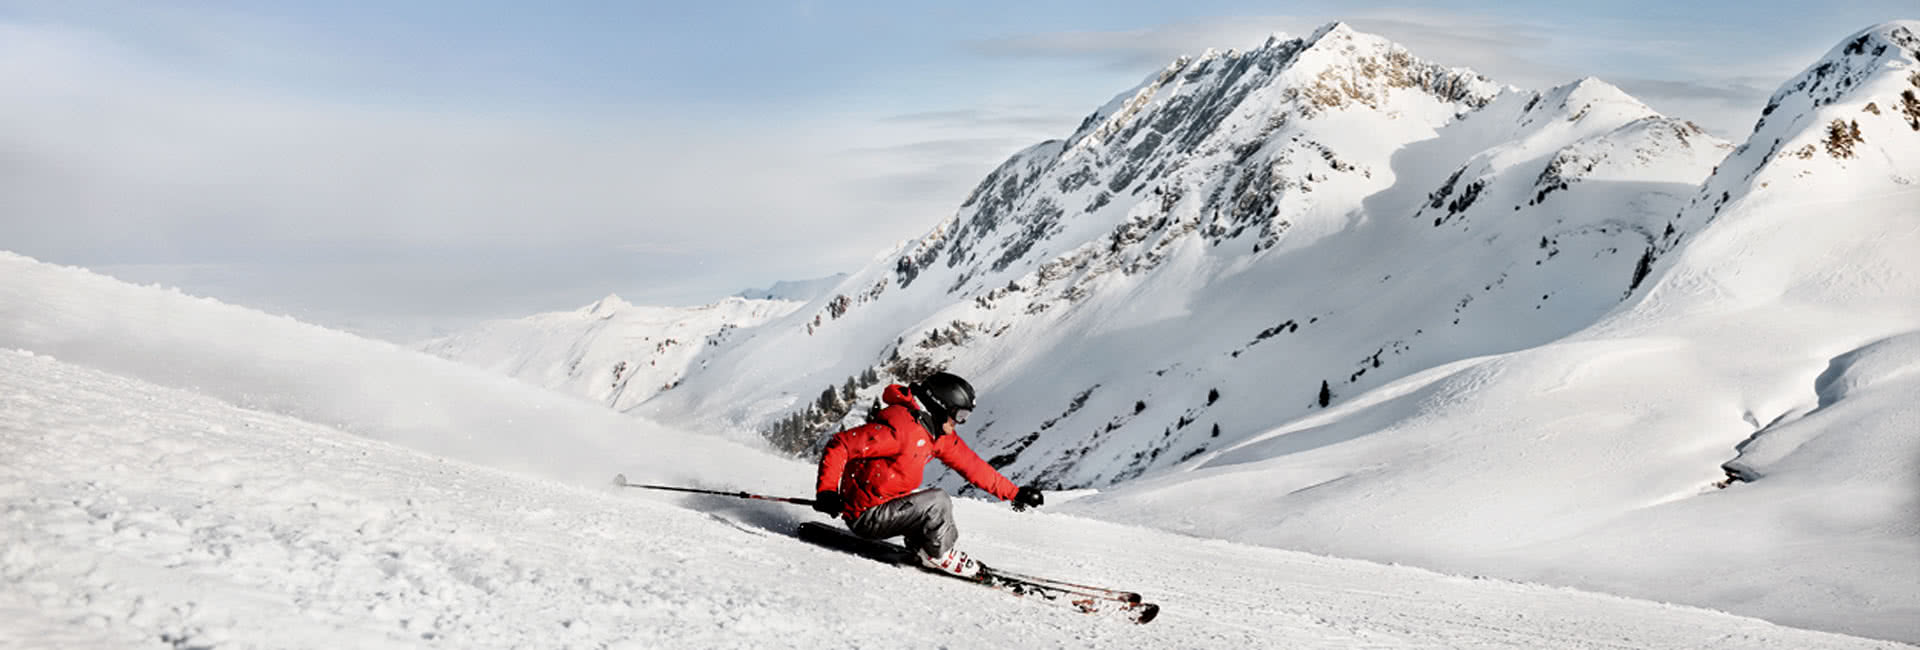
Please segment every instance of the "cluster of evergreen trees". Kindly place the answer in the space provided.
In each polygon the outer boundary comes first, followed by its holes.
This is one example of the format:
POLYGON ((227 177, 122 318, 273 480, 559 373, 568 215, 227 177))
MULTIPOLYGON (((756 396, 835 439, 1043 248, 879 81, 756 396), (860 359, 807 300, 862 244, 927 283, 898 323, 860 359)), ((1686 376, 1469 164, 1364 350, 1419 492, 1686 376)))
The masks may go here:
POLYGON ((814 451, 818 442, 827 434, 837 432, 837 425, 855 408, 859 390, 881 383, 878 372, 871 367, 859 374, 848 377, 845 382, 837 386, 829 386, 810 404, 774 423, 763 434, 778 451, 797 456, 808 455, 814 451))

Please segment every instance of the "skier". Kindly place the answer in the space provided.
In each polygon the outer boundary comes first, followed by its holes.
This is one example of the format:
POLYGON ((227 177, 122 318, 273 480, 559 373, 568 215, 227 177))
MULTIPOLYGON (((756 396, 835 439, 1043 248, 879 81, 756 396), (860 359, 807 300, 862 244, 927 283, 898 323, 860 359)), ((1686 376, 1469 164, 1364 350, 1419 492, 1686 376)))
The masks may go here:
POLYGON ((1036 486, 1017 487, 982 459, 955 433, 955 425, 964 423, 975 405, 973 387, 960 377, 940 371, 908 387, 893 383, 882 392, 883 404, 871 422, 835 434, 826 446, 819 467, 815 510, 844 519, 853 533, 874 540, 901 535, 925 567, 968 578, 979 573, 979 564, 954 547, 958 534, 952 515, 950 498, 941 488, 919 489, 928 458, 937 458, 977 486, 999 498, 1011 501, 1016 511, 1043 505, 1044 497, 1036 486))

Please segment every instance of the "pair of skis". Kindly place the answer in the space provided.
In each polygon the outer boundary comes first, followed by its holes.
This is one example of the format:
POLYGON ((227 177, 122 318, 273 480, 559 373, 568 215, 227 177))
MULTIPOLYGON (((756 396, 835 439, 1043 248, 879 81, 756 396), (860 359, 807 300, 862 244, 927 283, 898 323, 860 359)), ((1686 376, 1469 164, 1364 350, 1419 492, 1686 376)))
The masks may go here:
MULTIPOLYGON (((816 522, 805 522, 798 527, 797 534, 800 539, 823 546, 857 554, 887 563, 915 566, 936 574, 990 587, 1021 596, 1033 596, 1044 602, 1064 605, 1086 614, 1117 612, 1132 622, 1143 624, 1153 621, 1160 611, 1157 604, 1145 602, 1139 593, 1057 580, 1000 569, 982 564, 978 575, 965 577, 922 567, 911 552, 896 544, 862 538, 844 529, 816 522)), ((813 505, 812 499, 783 497, 672 486, 631 483, 622 473, 614 477, 613 484, 619 487, 674 491, 789 503, 797 505, 813 505)))
POLYGON ((823 546, 853 553, 883 562, 918 567, 931 573, 993 588, 1020 596, 1033 597, 1044 602, 1066 606, 1085 614, 1117 613, 1131 622, 1143 624, 1153 621, 1159 612, 1158 604, 1145 602, 1139 593, 1058 580, 1006 570, 981 563, 978 575, 965 577, 922 567, 910 550, 891 543, 861 538, 843 529, 816 522, 807 522, 800 525, 797 532, 800 539, 823 546))

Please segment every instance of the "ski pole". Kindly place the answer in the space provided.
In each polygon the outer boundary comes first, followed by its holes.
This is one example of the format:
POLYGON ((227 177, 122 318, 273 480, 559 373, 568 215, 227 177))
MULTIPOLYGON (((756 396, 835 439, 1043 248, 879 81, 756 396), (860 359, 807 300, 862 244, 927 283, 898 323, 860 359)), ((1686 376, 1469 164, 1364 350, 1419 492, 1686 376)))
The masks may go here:
POLYGON ((629 483, 624 474, 617 474, 614 478, 614 485, 621 487, 638 488, 714 495, 748 499, 772 501, 809 506, 814 504, 816 500, 811 499, 769 496, 743 492, 730 492, 671 486, 629 483))

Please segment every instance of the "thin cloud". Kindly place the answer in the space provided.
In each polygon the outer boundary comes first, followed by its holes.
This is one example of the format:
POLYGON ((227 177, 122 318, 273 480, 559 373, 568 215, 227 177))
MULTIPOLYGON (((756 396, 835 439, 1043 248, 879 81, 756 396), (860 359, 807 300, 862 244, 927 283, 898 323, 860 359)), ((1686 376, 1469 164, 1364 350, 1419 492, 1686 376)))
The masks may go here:
POLYGON ((1763 102, 1774 91, 1769 87, 1763 87, 1748 80, 1706 81, 1683 81, 1631 78, 1617 78, 1610 82, 1633 94, 1639 95, 1749 103, 1763 102))
POLYGON ((793 120, 768 125, 714 125, 649 116, 573 120, 563 116, 462 113, 324 101, 225 78, 198 76, 129 42, 94 32, 0 23, 0 124, 0 246, 51 262, 114 268, 136 282, 180 281, 182 288, 232 302, 317 314, 396 313, 410 309, 461 320, 480 309, 528 312, 549 306, 537 287, 600 286, 575 292, 590 299, 637 279, 716 297, 796 273, 819 275, 863 260, 888 243, 921 231, 958 199, 933 193, 878 200, 844 191, 845 179, 869 177, 877 169, 945 169, 942 156, 979 155, 984 148, 933 145, 921 125, 876 140, 865 123, 793 120), (822 155, 850 143, 899 152, 844 160, 822 155), (792 241, 819 241, 821 232, 842 232, 830 245, 794 247, 792 241), (283 301, 291 295, 303 301, 297 311, 283 301), (701 264, 726 272, 696 272, 701 264))
POLYGON ((963 162, 948 162, 908 172, 876 175, 852 180, 847 183, 847 187, 877 201, 890 202, 914 202, 932 199, 935 204, 947 206, 943 210, 926 214, 925 227, 930 227, 940 218, 950 213, 992 168, 991 164, 985 165, 963 162))
POLYGON ((955 110, 927 111, 887 116, 879 119, 884 122, 916 124, 978 123, 985 120, 989 113, 981 109, 959 109, 955 110))
POLYGON ((1070 111, 1050 110, 1040 107, 1001 109, 979 108, 919 112, 887 116, 879 119, 887 123, 945 129, 992 129, 1025 130, 1040 129, 1054 131, 1071 128, 1079 116, 1072 115, 1070 111))
POLYGON ((848 153, 863 155, 902 156, 935 160, 963 159, 968 160, 977 160, 994 157, 1004 158, 1024 147, 1032 145, 1032 141, 1020 139, 997 137, 979 137, 932 140, 849 150, 848 153))
POLYGON ((1177 23, 1142 29, 1103 31, 1077 31, 1027 34, 979 40, 965 44, 965 50, 984 56, 1018 58, 1076 59, 1089 61, 1098 67, 1113 70, 1138 70, 1142 73, 1166 65, 1180 56, 1198 53, 1207 49, 1250 49, 1259 46, 1276 33, 1300 31, 1308 22, 1292 17, 1237 17, 1177 23))
POLYGON ((1758 85, 1757 80, 1699 81, 1681 81, 1627 78, 1615 80, 1616 85, 1664 114, 1694 121, 1713 135, 1737 142, 1743 141, 1750 133, 1756 119, 1774 88, 1758 85))

